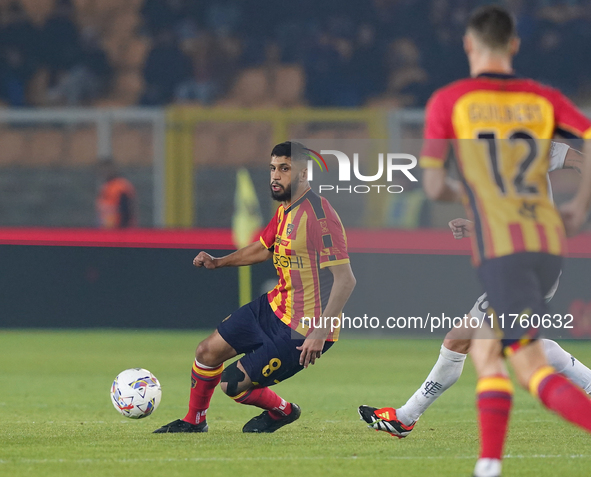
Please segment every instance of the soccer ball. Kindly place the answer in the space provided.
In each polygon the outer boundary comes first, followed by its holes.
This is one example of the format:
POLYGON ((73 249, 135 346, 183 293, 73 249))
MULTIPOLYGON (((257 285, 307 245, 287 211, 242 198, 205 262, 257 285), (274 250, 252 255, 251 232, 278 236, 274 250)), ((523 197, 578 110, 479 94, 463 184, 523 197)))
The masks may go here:
POLYGON ((120 412, 123 416, 135 419, 139 419, 149 416, 159 405, 161 398, 161 387, 159 382, 155 376, 147 370, 142 368, 132 368, 121 372, 115 379, 111 387, 110 393, 112 402, 116 410, 120 412))

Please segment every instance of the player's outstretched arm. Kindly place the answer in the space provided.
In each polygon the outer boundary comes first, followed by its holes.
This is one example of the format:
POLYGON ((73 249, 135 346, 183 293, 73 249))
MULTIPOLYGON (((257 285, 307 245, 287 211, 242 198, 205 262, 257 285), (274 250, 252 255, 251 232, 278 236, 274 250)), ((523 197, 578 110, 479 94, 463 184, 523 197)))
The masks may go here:
POLYGON ((452 231, 453 235, 455 239, 459 239, 471 236, 474 228, 474 224, 470 220, 461 218, 456 218, 449 222, 448 225, 452 231))
MULTIPOLYGON (((356 284, 356 281, 349 263, 328 267, 333 275, 333 284, 327 305, 322 314, 323 317, 334 317, 339 316, 350 296, 356 284)), ((300 364, 307 368, 309 364, 315 364, 315 360, 321 356, 325 341, 330 331, 330 327, 314 329, 308 336, 302 345, 296 348, 301 351, 300 360, 300 364)))
POLYGON ((214 257, 207 253, 202 251, 193 259, 193 265, 198 268, 203 267, 210 269, 233 266, 241 266, 250 265, 262 262, 268 259, 272 256, 272 252, 267 249, 260 241, 258 241, 223 257, 214 257))
POLYGON ((572 200, 560 207, 560 211, 566 231, 568 237, 576 235, 586 220, 591 206, 591 161, 589 157, 591 153, 591 141, 587 140, 583 152, 584 157, 581 171, 582 177, 576 195, 572 200))

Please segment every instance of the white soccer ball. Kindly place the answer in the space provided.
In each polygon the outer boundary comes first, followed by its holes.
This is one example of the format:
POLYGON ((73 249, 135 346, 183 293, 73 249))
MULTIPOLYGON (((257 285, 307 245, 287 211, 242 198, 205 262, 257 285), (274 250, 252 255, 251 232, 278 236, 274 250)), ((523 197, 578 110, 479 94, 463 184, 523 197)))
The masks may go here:
POLYGON ((123 416, 134 419, 138 419, 146 417, 153 413, 160 403, 161 397, 161 387, 159 382, 155 376, 147 370, 142 368, 132 368, 121 372, 115 379, 111 387, 110 393, 112 402, 116 410, 120 412, 123 416))

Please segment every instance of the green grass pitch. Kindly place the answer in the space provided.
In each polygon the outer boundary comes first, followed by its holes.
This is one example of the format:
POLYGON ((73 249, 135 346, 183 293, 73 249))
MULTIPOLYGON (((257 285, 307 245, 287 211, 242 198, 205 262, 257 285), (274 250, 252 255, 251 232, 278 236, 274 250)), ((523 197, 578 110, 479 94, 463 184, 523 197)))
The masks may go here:
MULTIPOLYGON (((0 476, 185 476, 189 475, 208 476, 358 476, 389 475, 454 477, 471 475, 478 447, 474 405, 475 378, 471 363, 467 363, 463 377, 423 417, 409 438, 401 440, 368 429, 358 419, 356 407, 361 404, 380 406, 402 404, 421 383, 438 356, 439 341, 342 340, 314 366, 274 388, 281 396, 302 406, 302 417, 294 424, 269 435, 242 435, 241 426, 260 411, 253 407, 238 405, 217 390, 208 415, 210 433, 201 435, 154 435, 150 431, 185 414, 194 348, 205 335, 197 332, 67 331, 1 331, 0 336, 0 476), (123 368, 146 367, 159 378, 164 392, 159 409, 151 417, 134 422, 119 415, 110 403, 109 390, 113 379, 123 368)), ((517 390, 507 447, 504 476, 591 476, 591 438, 542 409, 526 392, 517 390)), ((583 361, 591 364, 591 350, 586 343, 567 342, 562 345, 583 361)))

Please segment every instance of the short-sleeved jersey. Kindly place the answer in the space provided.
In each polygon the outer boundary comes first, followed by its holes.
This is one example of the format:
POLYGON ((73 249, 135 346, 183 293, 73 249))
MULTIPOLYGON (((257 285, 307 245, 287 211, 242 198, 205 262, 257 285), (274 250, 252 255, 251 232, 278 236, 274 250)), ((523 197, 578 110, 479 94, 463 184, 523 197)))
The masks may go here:
POLYGON ((460 80, 435 92, 427 105, 424 146, 421 155, 421 167, 428 168, 443 167, 451 140, 464 189, 464 204, 475 225, 473 237, 473 261, 477 266, 482 260, 527 251, 563 255, 566 250, 564 228, 560 217, 552 202, 548 186, 549 152, 552 137, 557 133, 567 137, 591 138, 591 121, 557 90, 542 85, 530 79, 521 79, 511 75, 484 74, 474 78, 460 80))
MULTIPOLYGON (((307 317, 311 319, 320 317, 328 302, 334 278, 328 267, 342 264, 349 263, 345 230, 338 215, 326 199, 319 196, 309 189, 286 209, 282 204, 278 207, 277 212, 261 234, 260 240, 263 245, 273 252, 273 262, 279 277, 278 285, 268 293, 268 299, 271 307, 278 318, 293 329, 305 335, 310 328, 302 328, 302 318, 307 317)), ((336 331, 328 340, 336 340, 339 335, 336 331)))

